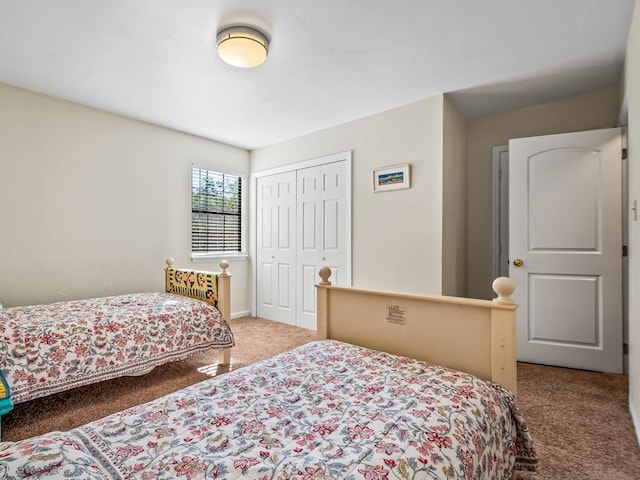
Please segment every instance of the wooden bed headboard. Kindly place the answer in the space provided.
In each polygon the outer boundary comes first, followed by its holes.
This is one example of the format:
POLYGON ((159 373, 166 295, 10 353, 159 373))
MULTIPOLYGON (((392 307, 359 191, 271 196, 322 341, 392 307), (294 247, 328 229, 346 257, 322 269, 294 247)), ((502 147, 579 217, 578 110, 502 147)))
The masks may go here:
POLYGON ((317 286, 317 339, 329 338, 410 357, 473 374, 481 378, 496 382, 516 393, 516 333, 515 312, 518 305, 509 297, 515 289, 513 282, 504 276, 493 281, 493 287, 498 296, 494 301, 443 296, 428 296, 383 292, 335 286, 328 280, 331 273, 329 267, 321 267, 320 273, 321 280, 317 286))
MULTIPOLYGON (((220 273, 174 268, 174 258, 168 258, 166 262, 165 275, 165 288, 166 292, 177 294, 205 301, 218 309, 224 320, 229 321, 231 317, 230 283, 231 275, 228 271, 229 263, 223 260, 219 264, 221 269, 220 273)), ((230 364, 230 349, 220 349, 219 362, 225 365, 230 364)))

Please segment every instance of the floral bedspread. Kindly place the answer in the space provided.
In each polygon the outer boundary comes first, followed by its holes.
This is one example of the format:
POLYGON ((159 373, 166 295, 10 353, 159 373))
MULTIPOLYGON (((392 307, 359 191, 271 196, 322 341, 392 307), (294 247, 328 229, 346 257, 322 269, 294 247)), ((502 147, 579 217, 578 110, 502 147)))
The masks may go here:
POLYGON ((66 433, 56 432, 18 442, 0 444, 0 478, 12 479, 24 477, 82 479, 297 479, 357 479, 376 480, 399 479, 510 479, 513 469, 537 470, 537 458, 527 427, 510 392, 470 375, 412 360, 329 340, 314 342, 267 360, 206 381, 151 402, 101 419, 66 433))
POLYGON ((142 371, 172 361, 176 361, 211 348, 231 347, 235 343, 230 328, 217 309, 202 301, 168 293, 140 293, 39 305, 0 309, 0 366, 9 384, 13 402, 18 403, 72 388, 142 371))

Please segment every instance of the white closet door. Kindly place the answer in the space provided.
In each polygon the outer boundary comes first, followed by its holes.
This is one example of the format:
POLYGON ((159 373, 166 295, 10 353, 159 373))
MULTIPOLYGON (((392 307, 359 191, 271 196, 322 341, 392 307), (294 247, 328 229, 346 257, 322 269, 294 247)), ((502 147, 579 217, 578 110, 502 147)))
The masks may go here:
POLYGON ((347 183, 347 162, 341 161, 297 170, 297 202, 298 206, 297 217, 298 252, 297 261, 297 306, 296 325, 306 328, 316 329, 316 284, 318 280, 318 269, 325 265, 331 267, 332 271, 331 279, 334 284, 349 285, 351 281, 350 263, 349 204, 350 187, 347 183))
POLYGON ((288 171, 277 169, 259 174, 256 183, 256 234, 255 269, 256 314, 261 317, 316 330, 316 285, 319 281, 318 270, 324 264, 332 268, 331 281, 335 284, 351 286, 351 166, 350 151, 332 155, 292 165, 288 171))
POLYGON ((259 178, 257 182, 257 275, 257 316, 296 325, 295 307, 296 217, 296 172, 293 171, 259 178))

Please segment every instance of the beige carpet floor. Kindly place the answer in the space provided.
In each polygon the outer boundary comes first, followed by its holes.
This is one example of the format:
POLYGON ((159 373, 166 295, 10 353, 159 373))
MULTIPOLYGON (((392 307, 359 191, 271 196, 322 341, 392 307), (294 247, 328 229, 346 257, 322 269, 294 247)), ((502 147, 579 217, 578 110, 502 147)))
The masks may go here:
MULTIPOLYGON (((520 478, 528 480, 635 480, 640 479, 640 451, 629 414, 627 376, 606 374, 527 364, 518 364, 518 401, 529 424, 540 457, 541 471, 536 474, 521 474, 520 478)), ((233 350, 231 366, 224 368, 215 367, 216 356, 214 352, 198 355, 186 360, 157 368, 146 376, 121 378, 16 405, 15 409, 2 418, 2 440, 13 441, 53 430, 66 430, 133 405, 149 401, 164 394, 274 355, 313 340, 315 332, 253 317, 231 320, 237 345, 233 350)))

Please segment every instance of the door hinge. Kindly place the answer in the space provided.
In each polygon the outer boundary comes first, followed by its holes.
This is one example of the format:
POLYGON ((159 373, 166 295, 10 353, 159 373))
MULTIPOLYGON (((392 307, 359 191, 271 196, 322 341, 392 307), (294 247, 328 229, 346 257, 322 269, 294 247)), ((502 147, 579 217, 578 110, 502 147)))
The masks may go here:
POLYGON ((623 148, 622 151, 622 160, 627 160, 628 158, 628 150, 627 148, 623 148))
POLYGON ((628 247, 627 245, 623 245, 622 248, 622 255, 623 257, 627 257, 628 255, 628 247))
POLYGON ((628 343, 623 343, 623 355, 627 355, 629 352, 628 343))

